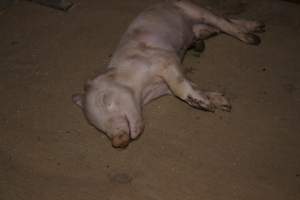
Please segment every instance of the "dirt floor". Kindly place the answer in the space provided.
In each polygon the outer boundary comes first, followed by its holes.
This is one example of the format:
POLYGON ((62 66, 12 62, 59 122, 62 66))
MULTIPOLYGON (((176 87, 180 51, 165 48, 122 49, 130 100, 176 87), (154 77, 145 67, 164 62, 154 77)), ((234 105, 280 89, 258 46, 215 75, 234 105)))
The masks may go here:
POLYGON ((124 1, 114 0, 104 1, 94 0, 86 1, 74 0, 75 6, 66 13, 25 1, 20 1, 12 7, 0 13, 0 89, 1 93, 0 126, 0 200, 54 200, 58 199, 87 200, 197 200, 201 199, 218 200, 252 200, 256 199, 285 200, 300 200, 300 28, 300 5, 278 0, 253 1, 249 0, 202 0, 204 4, 225 13, 251 19, 258 19, 267 23, 267 32, 262 35, 262 44, 258 46, 249 46, 224 34, 206 41, 206 50, 199 58, 188 54, 183 64, 194 69, 189 77, 204 89, 225 91, 232 101, 233 109, 231 113, 217 112, 213 114, 196 110, 173 97, 164 97, 146 106, 144 112, 146 127, 144 134, 124 151, 113 149, 105 136, 87 124, 81 112, 71 101, 71 95, 82 90, 83 82, 104 70, 115 47, 128 24, 142 9, 159 0, 130 0, 124 1))

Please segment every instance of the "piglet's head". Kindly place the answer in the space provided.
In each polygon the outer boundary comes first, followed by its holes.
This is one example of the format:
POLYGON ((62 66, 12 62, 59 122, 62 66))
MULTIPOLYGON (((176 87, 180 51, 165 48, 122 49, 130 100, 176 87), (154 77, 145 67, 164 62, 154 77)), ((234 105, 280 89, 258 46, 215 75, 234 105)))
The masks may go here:
POLYGON ((142 132, 144 127, 141 112, 141 107, 135 100, 133 91, 124 86, 112 81, 109 81, 105 80, 98 80, 90 81, 87 86, 84 94, 75 94, 72 96, 73 102, 81 108, 89 123, 106 134, 111 141, 113 147, 120 148, 125 148, 129 144, 131 140, 136 139, 142 132))

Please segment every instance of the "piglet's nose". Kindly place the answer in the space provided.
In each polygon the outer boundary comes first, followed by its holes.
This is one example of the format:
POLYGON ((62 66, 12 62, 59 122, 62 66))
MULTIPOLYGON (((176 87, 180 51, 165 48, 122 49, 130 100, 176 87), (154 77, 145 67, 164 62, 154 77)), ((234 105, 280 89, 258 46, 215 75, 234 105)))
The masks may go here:
POLYGON ((112 139, 112 146, 116 148, 123 148, 127 147, 130 141, 130 138, 128 134, 123 134, 115 136, 112 139))

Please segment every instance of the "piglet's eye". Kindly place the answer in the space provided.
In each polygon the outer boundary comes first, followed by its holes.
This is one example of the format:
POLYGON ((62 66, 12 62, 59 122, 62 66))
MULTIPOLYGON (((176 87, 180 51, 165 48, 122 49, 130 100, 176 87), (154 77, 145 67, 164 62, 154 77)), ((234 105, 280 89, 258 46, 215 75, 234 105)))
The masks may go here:
POLYGON ((113 95, 110 93, 107 93, 103 94, 102 100, 105 107, 109 110, 114 108, 113 95))

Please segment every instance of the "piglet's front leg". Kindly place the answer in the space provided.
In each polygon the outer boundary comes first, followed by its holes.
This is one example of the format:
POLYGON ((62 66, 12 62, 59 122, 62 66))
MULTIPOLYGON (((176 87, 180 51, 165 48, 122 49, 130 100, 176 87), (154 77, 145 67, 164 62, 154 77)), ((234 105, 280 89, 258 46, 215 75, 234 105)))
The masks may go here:
POLYGON ((217 109, 225 111, 231 111, 231 106, 229 102, 224 95, 218 92, 208 92, 202 91, 198 89, 188 80, 184 76, 179 70, 179 66, 175 64, 170 65, 166 66, 160 71, 160 75, 167 84, 171 90, 174 95, 183 100, 193 107, 207 111, 213 112, 217 109))

